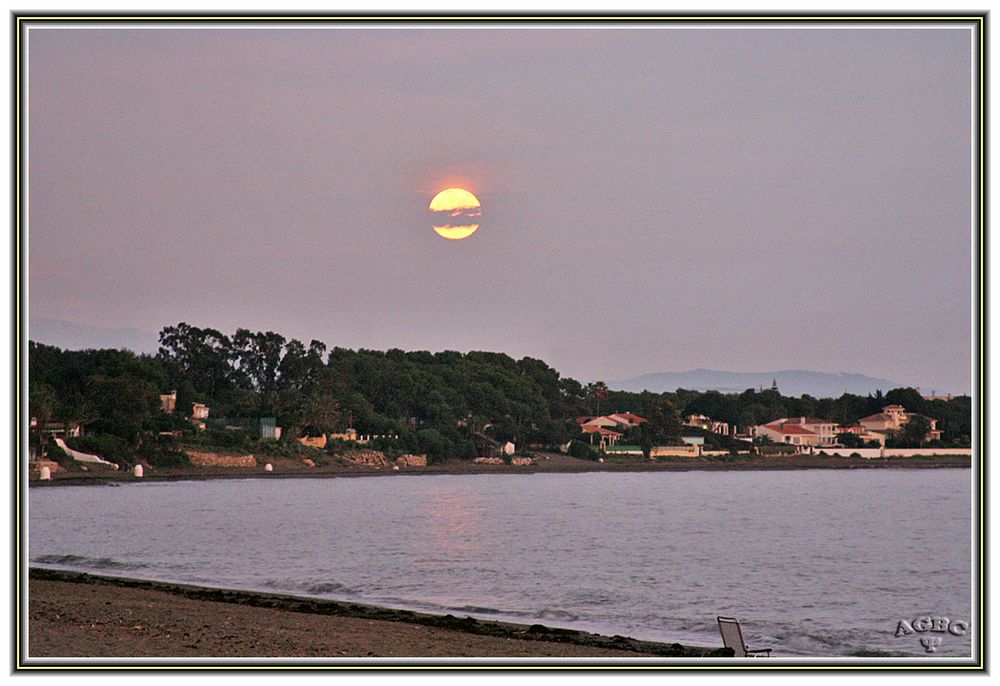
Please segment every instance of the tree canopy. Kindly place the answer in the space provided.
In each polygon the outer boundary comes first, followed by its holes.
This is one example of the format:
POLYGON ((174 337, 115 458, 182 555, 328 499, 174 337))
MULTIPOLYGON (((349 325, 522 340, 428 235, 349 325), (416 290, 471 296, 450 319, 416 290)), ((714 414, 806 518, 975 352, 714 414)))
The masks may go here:
MULTIPOLYGON (((182 323, 162 329, 158 355, 140 355, 124 350, 64 350, 33 342, 29 343, 29 411, 41 421, 78 421, 92 433, 115 436, 136 451, 144 448, 144 436, 173 426, 159 410, 159 394, 177 391, 177 415, 189 416, 193 402, 209 404, 213 417, 274 417, 287 438, 354 428, 361 434, 397 434, 406 446, 444 459, 474 457, 473 435, 478 432, 497 440, 551 448, 581 437, 577 416, 631 411, 650 420, 628 438, 646 446, 677 440, 691 429, 682 426, 682 418, 696 413, 743 428, 783 417, 814 416, 847 425, 892 403, 937 420, 945 445, 968 445, 971 432, 971 399, 965 395, 949 401, 925 401, 915 389, 897 389, 867 397, 846 394, 837 399, 782 396, 775 388, 728 394, 680 389, 671 393, 612 391, 601 381, 585 384, 561 375, 542 360, 526 357, 518 360, 500 352, 441 352, 331 348, 316 339, 306 343, 273 332, 238 329, 231 335, 182 323)), ((905 439, 913 439, 924 424, 917 422, 905 439)), ((722 444, 706 433, 709 444, 722 444)))

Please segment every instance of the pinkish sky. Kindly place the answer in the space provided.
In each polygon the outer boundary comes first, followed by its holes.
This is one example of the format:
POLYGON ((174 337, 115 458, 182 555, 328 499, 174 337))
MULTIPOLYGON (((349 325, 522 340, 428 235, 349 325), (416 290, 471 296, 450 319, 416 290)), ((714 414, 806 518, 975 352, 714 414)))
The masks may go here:
POLYGON ((31 29, 29 35, 29 307, 32 322, 64 322, 112 330, 147 332, 181 321, 231 332, 242 326, 352 348, 494 350, 542 358, 563 373, 585 381, 701 367, 745 371, 792 369, 857 372, 941 391, 971 391, 971 42, 968 28, 732 29, 197 29, 31 29), (436 191, 462 184, 484 204, 481 229, 466 241, 446 241, 434 233, 425 207, 436 191))

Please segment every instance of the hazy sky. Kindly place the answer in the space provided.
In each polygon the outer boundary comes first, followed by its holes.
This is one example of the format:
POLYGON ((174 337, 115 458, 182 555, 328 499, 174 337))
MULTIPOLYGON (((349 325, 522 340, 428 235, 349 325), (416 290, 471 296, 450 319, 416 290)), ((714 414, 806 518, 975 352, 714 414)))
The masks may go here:
POLYGON ((181 320, 230 332, 241 326, 352 348, 494 350, 542 358, 564 374, 586 381, 700 367, 744 371, 791 369, 858 372, 941 391, 972 390, 971 42, 969 29, 552 29, 466 29, 31 29, 29 39, 29 316, 89 325, 154 331, 181 320), (436 192, 453 184, 472 190, 482 202, 482 227, 470 239, 448 242, 432 230, 426 206, 436 192))

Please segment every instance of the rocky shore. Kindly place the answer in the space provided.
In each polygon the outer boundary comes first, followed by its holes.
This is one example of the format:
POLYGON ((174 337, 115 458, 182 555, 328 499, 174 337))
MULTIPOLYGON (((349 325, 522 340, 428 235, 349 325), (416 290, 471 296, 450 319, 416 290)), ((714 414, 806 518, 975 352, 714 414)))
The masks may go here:
MULTIPOLYGON (((256 466, 211 467, 194 465, 182 468, 145 469, 143 480, 182 480, 220 478, 246 478, 359 477, 434 474, 515 474, 613 472, 797 470, 810 469, 909 469, 970 468, 971 457, 951 455, 875 458, 800 455, 711 457, 678 457, 645 461, 640 457, 610 457, 604 463, 551 454, 541 454, 529 465, 454 462, 422 466, 394 465, 399 469, 343 463, 311 466, 301 460, 272 458, 258 460, 256 466), (265 471, 264 462, 272 463, 272 471, 265 471)), ((50 481, 40 481, 36 471, 29 474, 30 486, 113 483, 134 480, 130 472, 105 469, 61 470, 54 472, 50 481)))
POLYGON ((266 657, 359 658, 387 657, 658 658, 670 657, 723 658, 733 655, 730 649, 665 644, 542 626, 478 620, 470 617, 442 616, 329 600, 128 579, 35 568, 30 569, 27 614, 29 659, 62 657, 233 658, 266 657))

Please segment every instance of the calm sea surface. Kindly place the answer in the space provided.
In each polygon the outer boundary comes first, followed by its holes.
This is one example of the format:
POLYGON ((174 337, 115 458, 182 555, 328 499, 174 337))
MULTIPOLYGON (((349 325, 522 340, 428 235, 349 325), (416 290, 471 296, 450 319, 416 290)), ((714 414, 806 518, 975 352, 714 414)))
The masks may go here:
MULTIPOLYGON (((29 500, 29 560, 34 565, 143 578, 332 598, 419 610, 550 625, 671 642, 721 646, 715 616, 738 616, 750 646, 773 647, 777 655, 845 656, 875 650, 925 654, 917 636, 894 637, 898 621, 932 614, 971 621, 971 470, 889 470, 399 476, 375 478, 218 480, 30 489, 29 500)), ((971 655, 971 634, 962 637, 945 634, 937 655, 971 655)))

